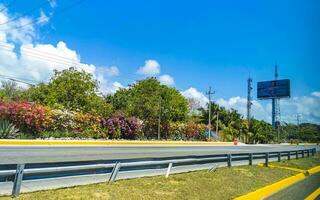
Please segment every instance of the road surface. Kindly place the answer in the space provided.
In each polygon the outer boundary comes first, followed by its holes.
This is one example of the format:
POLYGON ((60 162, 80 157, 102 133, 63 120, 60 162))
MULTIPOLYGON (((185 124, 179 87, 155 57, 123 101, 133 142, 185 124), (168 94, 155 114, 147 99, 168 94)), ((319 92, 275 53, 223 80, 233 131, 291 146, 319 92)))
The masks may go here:
MULTIPOLYGON (((319 173, 309 176, 305 179, 289 187, 282 190, 268 198, 266 199, 269 200, 299 200, 304 199, 307 197, 317 189, 320 187, 320 173, 319 173)), ((320 196, 319 198, 316 199, 320 199, 320 196)))
POLYGON ((186 156, 193 155, 209 155, 214 154, 235 153, 258 152, 287 151, 285 150, 299 150, 316 147, 318 152, 319 147, 315 146, 273 145, 254 145, 232 146, 127 146, 123 145, 121 146, 0 146, 0 164, 32 163, 47 162, 81 161, 98 160, 127 159, 149 158, 160 157, 186 156))

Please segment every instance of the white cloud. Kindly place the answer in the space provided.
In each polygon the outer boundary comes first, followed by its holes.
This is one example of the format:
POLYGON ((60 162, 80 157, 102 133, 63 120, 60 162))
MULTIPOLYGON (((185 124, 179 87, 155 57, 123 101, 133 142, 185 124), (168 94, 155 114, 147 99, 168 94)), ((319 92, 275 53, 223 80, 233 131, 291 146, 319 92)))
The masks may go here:
MULTIPOLYGON (((232 97, 226 100, 222 98, 218 99, 217 102, 220 106, 227 108, 225 109, 230 109, 232 108, 236 110, 245 117, 246 117, 247 113, 247 100, 248 99, 237 96, 238 97, 232 97)), ((271 118, 268 114, 267 109, 262 106, 258 101, 254 100, 252 102, 252 109, 251 111, 252 117, 262 120, 269 121, 271 120, 271 118)))
POLYGON ((185 96, 187 98, 192 99, 198 102, 201 108, 202 107, 206 107, 206 105, 209 101, 207 97, 202 93, 200 92, 195 88, 192 87, 188 89, 182 92, 181 92, 183 96, 185 96))
POLYGON ((10 18, 7 16, 5 16, 5 13, 0 13, 0 24, 4 23, 6 24, 1 25, 0 31, 2 36, 2 42, 12 41, 13 42, 26 43, 30 43, 33 39, 35 36, 34 27, 32 24, 32 19, 31 19, 27 17, 23 17, 16 20, 9 22, 11 23, 6 23, 10 18), (5 17, 1 17, 1 15, 3 16, 5 17))
POLYGON ((290 99, 281 100, 280 103, 281 108, 282 120, 290 121, 292 122, 296 122, 296 114, 300 114, 302 118, 301 121, 304 122, 311 122, 320 124, 320 98, 318 98, 318 96, 311 94, 311 96, 306 96, 294 97, 290 99))
POLYGON ((311 94, 316 97, 320 97, 320 91, 316 91, 311 94))
POLYGON ((116 66, 112 66, 108 67, 98 67, 97 70, 96 74, 97 74, 101 75, 105 77, 109 77, 118 76, 120 72, 119 68, 116 66))
MULTIPOLYGON (((65 42, 60 41, 56 45, 48 44, 37 44, 36 37, 35 26, 39 26, 40 24, 31 24, 20 29, 15 29, 17 26, 32 22, 32 20, 26 17, 14 20, 14 23, 8 23, 0 27, 0 74, 14 77, 22 79, 30 79, 38 82, 43 81, 48 81, 52 75, 53 70, 61 70, 66 69, 72 66, 90 73, 101 82, 101 88, 103 92, 113 92, 123 86, 119 83, 108 80, 107 78, 111 76, 115 76, 119 74, 119 69, 115 66, 102 68, 104 73, 100 73, 99 69, 102 69, 92 64, 85 64, 81 62, 80 56, 76 51, 69 48, 65 42)), ((0 23, 4 23, 13 18, 5 11, 0 13, 0 23)))
POLYGON ((172 77, 169 75, 162 75, 158 78, 161 84, 169 86, 173 86, 175 83, 173 77, 172 77))
POLYGON ((150 76, 152 76, 156 75, 160 73, 160 64, 155 60, 146 60, 145 63, 145 65, 139 68, 137 72, 139 74, 150 76))

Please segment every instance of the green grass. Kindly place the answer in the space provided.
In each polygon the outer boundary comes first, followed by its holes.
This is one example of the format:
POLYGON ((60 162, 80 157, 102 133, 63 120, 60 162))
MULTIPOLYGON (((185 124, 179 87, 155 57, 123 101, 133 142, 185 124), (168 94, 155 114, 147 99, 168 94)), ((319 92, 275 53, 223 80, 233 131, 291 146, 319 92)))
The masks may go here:
MULTIPOLYGON (((43 191, 24 194, 20 195, 19 199, 28 199, 32 200, 43 199, 47 200, 54 199, 75 199, 79 200, 96 199, 110 199, 114 200, 121 199, 131 199, 135 200, 146 199, 163 199, 167 200, 184 199, 230 199, 247 193, 295 174, 297 173, 287 170, 266 168, 255 166, 240 166, 242 167, 222 168, 218 168, 215 172, 201 171, 172 175, 167 179, 163 176, 125 180, 118 181, 110 185, 106 183, 95 184, 62 189, 43 191)), ((10 197, 5 197, 2 199, 10 199, 10 197)))
POLYGON ((270 164, 277 166, 291 167, 294 168, 302 169, 306 170, 320 165, 320 154, 315 154, 317 155, 303 158, 295 159, 295 157, 292 159, 288 161, 289 160, 284 160, 280 162, 273 162, 270 164))

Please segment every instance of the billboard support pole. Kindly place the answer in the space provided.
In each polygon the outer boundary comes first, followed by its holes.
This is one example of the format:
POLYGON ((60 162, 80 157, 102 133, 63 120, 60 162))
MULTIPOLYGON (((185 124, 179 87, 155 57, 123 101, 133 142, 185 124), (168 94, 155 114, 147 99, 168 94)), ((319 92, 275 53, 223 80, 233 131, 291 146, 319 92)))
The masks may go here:
POLYGON ((268 81, 258 82, 257 87, 258 90, 257 95, 258 99, 271 99, 272 101, 272 124, 273 132, 277 134, 277 139, 279 143, 280 141, 280 128, 281 122, 280 103, 280 99, 282 98, 286 98, 290 97, 290 80, 288 79, 278 80, 278 67, 276 63, 275 67, 274 76, 274 80, 272 81, 268 81))

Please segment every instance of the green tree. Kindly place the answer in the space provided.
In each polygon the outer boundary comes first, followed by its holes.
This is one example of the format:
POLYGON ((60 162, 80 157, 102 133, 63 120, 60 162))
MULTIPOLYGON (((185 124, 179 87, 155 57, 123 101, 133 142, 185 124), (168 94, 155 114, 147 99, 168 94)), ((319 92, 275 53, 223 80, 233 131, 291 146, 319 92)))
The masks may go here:
POLYGON ((22 89, 18 87, 17 83, 13 81, 2 81, 1 83, 0 94, 0 98, 2 98, 7 99, 5 98, 15 99, 19 98, 22 92, 22 89))
POLYGON ((262 120, 263 121, 255 120, 257 119, 252 119, 251 122, 250 131, 252 134, 249 141, 251 142, 249 143, 269 143, 275 140, 275 137, 274 132, 272 129, 272 128, 271 124, 268 123, 262 120))
POLYGON ((97 95, 98 89, 98 82, 93 78, 92 74, 88 73, 84 71, 80 71, 72 67, 61 71, 54 70, 54 75, 51 79, 47 85, 43 83, 36 86, 30 88, 24 92, 23 97, 28 100, 38 102, 54 108, 65 108, 71 110, 87 112, 98 114, 105 116, 110 114, 112 110, 112 106, 106 102, 103 98, 97 95))
POLYGON ((107 97, 107 101, 113 104, 113 107, 119 110, 125 112, 129 116, 136 116, 144 121, 144 131, 146 134, 146 136, 152 137, 156 136, 159 114, 160 116, 162 125, 171 122, 182 121, 186 119, 188 112, 188 104, 187 100, 183 97, 179 91, 173 88, 163 85, 155 78, 147 78, 147 79, 139 81, 128 88, 119 90, 112 96, 107 97))

